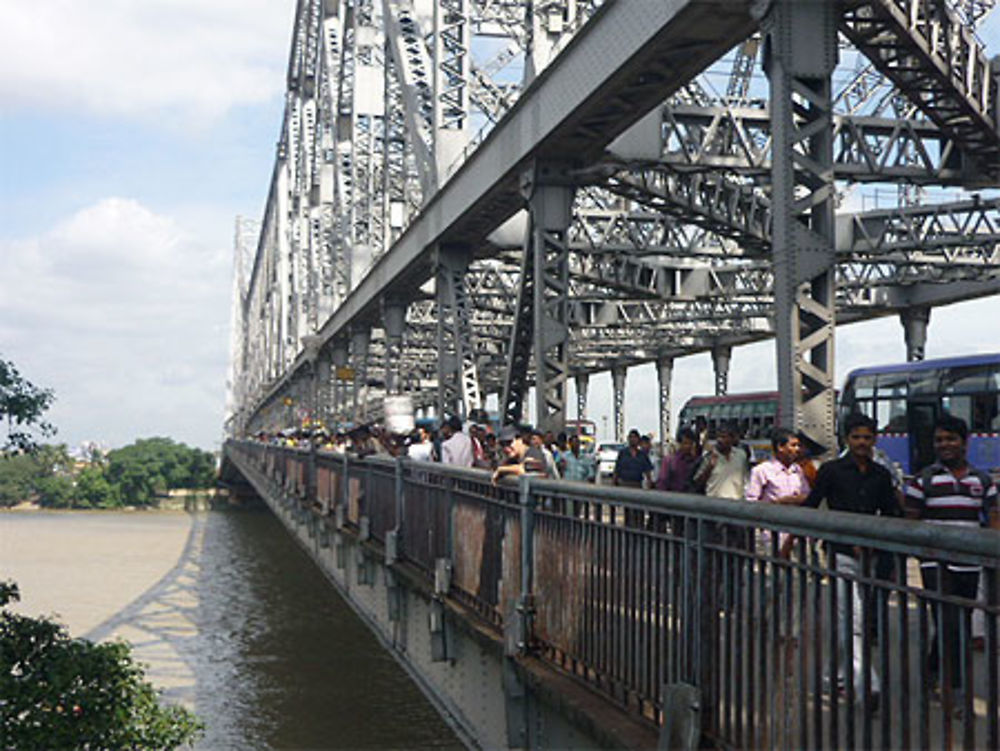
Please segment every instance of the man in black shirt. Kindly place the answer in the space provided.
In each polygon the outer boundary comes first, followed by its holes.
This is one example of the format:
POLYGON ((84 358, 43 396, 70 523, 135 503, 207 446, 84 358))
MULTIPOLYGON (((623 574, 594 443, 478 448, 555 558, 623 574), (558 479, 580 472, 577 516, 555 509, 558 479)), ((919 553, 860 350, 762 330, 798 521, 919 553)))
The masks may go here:
MULTIPOLYGON (((841 458, 825 463, 819 470, 815 485, 802 505, 816 508, 824 498, 830 510, 871 515, 901 516, 901 512, 889 471, 872 459, 876 433, 876 424, 871 418, 860 414, 852 414, 846 419, 844 428, 849 452, 841 458)), ((837 571, 837 615, 840 657, 838 675, 838 686, 843 687, 846 681, 844 659, 847 652, 848 633, 852 635, 854 685, 860 688, 862 677, 862 639, 863 627, 861 595, 854 585, 854 581, 843 576, 860 576, 860 551, 856 547, 840 543, 830 543, 829 552, 837 571), (846 612, 848 600, 852 603, 851 613, 846 612)), ((879 693, 879 679, 873 665, 871 671, 871 689, 873 696, 879 693)))
POLYGON ((612 479, 614 485, 637 488, 642 488, 644 478, 651 485, 653 467, 648 454, 640 450, 640 435, 638 430, 632 429, 628 435, 628 445, 620 451, 616 461, 612 479))

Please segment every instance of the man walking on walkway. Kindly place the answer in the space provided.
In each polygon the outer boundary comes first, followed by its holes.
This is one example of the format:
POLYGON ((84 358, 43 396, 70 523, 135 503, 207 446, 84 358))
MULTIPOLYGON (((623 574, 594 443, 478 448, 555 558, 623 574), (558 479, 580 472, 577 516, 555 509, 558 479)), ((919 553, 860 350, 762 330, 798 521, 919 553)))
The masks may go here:
MULTIPOLYGON (((746 500, 754 502, 799 505, 805 500, 809 492, 809 487, 802 470, 796 461, 800 451, 799 440, 793 432, 784 428, 776 428, 772 434, 772 444, 773 458, 756 466, 751 473, 745 496, 746 500)), ((770 533, 764 531, 759 535, 757 543, 758 553, 766 556, 769 552, 770 533)), ((780 555, 787 557, 789 553, 792 537, 786 534, 780 555)))
MULTIPOLYGON (((931 523, 970 528, 990 526, 1000 530, 997 505, 997 488, 986 473, 970 465, 966 458, 968 429, 965 421, 946 413, 935 422, 933 438, 936 461, 914 478, 906 488, 906 498, 911 516, 931 523)), ((954 604, 943 602, 934 607, 935 636, 930 642, 927 665, 936 682, 942 671, 944 688, 958 691, 953 705, 961 709, 965 703, 962 689, 966 678, 960 653, 960 624, 962 609, 954 604), (939 654, 939 640, 943 643, 944 655, 939 654)), ((942 593, 945 597, 976 598, 980 570, 977 566, 926 560, 920 563, 924 589, 942 593)))
POLYGON ((444 440, 441 446, 441 463, 463 467, 472 467, 474 458, 473 453, 472 439, 462 431, 462 420, 457 416, 453 416, 443 423, 441 430, 444 440))
POLYGON ((637 488, 642 488, 644 478, 651 485, 653 467, 648 454, 640 450, 640 435, 637 429, 632 429, 628 435, 628 445, 619 452, 612 477, 614 485, 637 488))
POLYGON ((580 482, 591 482, 595 475, 595 466, 593 458, 581 451, 580 441, 578 435, 573 435, 568 438, 568 449, 561 453, 563 465, 563 479, 580 482))
MULTIPOLYGON (((847 419, 844 426, 848 448, 846 455, 822 465, 817 474, 815 485, 803 505, 815 508, 825 499, 830 510, 871 515, 899 516, 901 512, 895 494, 891 475, 887 469, 874 461, 872 455, 876 434, 876 422, 866 415, 852 414, 847 419)), ((860 549, 841 543, 830 543, 829 549, 837 574, 837 613, 839 652, 837 687, 842 690, 846 683, 847 639, 851 638, 854 686, 861 686, 864 624, 863 617, 862 594, 855 585, 854 578, 864 576, 860 563, 860 549), (852 603, 851 614, 847 612, 848 602, 852 603)), ((872 698, 880 694, 880 683, 875 667, 871 664, 870 687, 872 698)))
POLYGON ((707 496, 737 500, 744 499, 746 482, 749 471, 749 465, 746 452, 739 447, 739 434, 737 428, 729 423, 724 423, 718 429, 714 447, 705 453, 692 479, 696 492, 704 492, 707 496))
POLYGON ((685 492, 691 490, 688 486, 692 472, 699 458, 699 449, 694 431, 690 428, 682 428, 678 434, 678 448, 672 453, 663 458, 656 484, 656 488, 662 491, 685 492))

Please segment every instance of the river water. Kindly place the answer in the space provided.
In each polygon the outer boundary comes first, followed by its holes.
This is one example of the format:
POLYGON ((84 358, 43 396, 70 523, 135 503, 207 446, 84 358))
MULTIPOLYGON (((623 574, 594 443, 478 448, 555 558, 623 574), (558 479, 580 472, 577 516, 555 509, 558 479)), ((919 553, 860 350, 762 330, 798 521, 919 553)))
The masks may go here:
POLYGON ((462 748, 457 738, 392 657, 386 652, 269 511, 263 509, 201 513, 0 513, 0 578, 16 578, 25 597, 21 609, 33 613, 58 612, 75 637, 128 639, 167 699, 192 707, 206 724, 206 734, 196 747, 204 750, 241 749, 462 748))

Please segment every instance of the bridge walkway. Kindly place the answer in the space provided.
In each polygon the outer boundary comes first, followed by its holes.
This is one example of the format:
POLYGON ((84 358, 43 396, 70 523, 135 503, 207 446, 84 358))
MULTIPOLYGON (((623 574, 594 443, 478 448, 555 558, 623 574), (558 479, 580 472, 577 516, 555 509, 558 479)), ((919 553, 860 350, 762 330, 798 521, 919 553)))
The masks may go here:
POLYGON ((531 655, 651 729, 669 735, 688 725, 713 745, 743 748, 891 748, 895 747, 996 748, 1000 745, 1000 673, 997 574, 1000 551, 995 532, 967 533, 901 520, 860 518, 853 515, 527 478, 518 485, 493 486, 485 473, 400 460, 366 459, 232 441, 226 445, 226 460, 264 478, 319 536, 349 534, 381 543, 388 558, 419 570, 440 595, 505 642, 508 659, 531 655), (838 580, 855 583, 865 624, 861 661, 884 677, 878 696, 867 680, 849 677, 843 691, 831 695, 824 677, 836 669, 838 580), (938 697, 922 656, 935 635, 934 612, 943 602, 959 608, 964 702, 950 693, 938 697), (983 565, 987 584, 987 602, 951 598, 923 588, 911 568, 916 557, 983 565), (831 540, 863 548, 861 575, 835 570, 827 559, 823 545, 831 540), (796 552, 787 560, 777 555, 775 534, 769 551, 760 555, 750 540, 780 530, 797 535, 796 552), (887 580, 874 576, 876 555, 892 557, 896 573, 887 580), (973 621, 983 621, 984 652, 973 650, 973 621))

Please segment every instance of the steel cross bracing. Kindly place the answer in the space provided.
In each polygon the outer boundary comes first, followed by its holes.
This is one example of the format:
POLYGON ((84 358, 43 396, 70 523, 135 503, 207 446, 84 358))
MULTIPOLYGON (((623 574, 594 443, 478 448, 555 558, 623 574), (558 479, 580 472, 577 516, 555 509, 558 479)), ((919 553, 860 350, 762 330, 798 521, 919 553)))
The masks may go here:
MULTIPOLYGON (((298 4, 289 69, 285 120, 256 255, 240 281, 242 344, 233 348, 233 406, 246 428, 283 412, 283 395, 323 394, 324 357, 358 326, 372 331, 354 392, 371 415, 393 374, 385 356, 399 351, 399 387, 424 405, 438 400, 440 350, 434 247, 465 247, 467 272, 451 279, 467 292, 462 371, 478 379, 479 395, 467 388, 465 409, 491 392, 515 394, 500 407, 519 413, 529 385, 539 380, 533 358, 553 340, 537 333, 535 316, 567 334, 540 372, 540 414, 564 415, 565 379, 574 375, 773 336, 776 280, 772 264, 774 103, 757 79, 761 13, 776 3, 731 0, 619 3, 500 0, 304 0, 298 4), (537 160, 561 163, 565 189, 577 189, 566 226, 549 228, 555 243, 523 245, 530 222, 500 226, 527 205, 520 178, 537 160), (388 300, 406 306, 404 336, 386 337, 388 300), (721 93, 698 73, 712 63, 729 78, 721 93), (638 123, 622 138, 644 147, 623 148, 615 139, 629 123, 638 123), (305 342, 315 342, 319 352, 307 358, 305 342), (548 262, 539 247, 559 248, 548 262)), ((985 0, 948 1, 945 13, 908 0, 850 1, 832 23, 859 46, 841 43, 841 54, 855 68, 841 91, 830 90, 831 114, 804 126, 803 110, 793 109, 793 128, 830 128, 835 198, 844 199, 852 184, 997 185, 989 161, 996 82, 984 73, 985 47, 953 19, 977 22, 995 3, 985 0)), ((851 320, 992 293, 997 288, 997 205, 990 199, 838 215, 832 246, 836 320, 851 320)))

